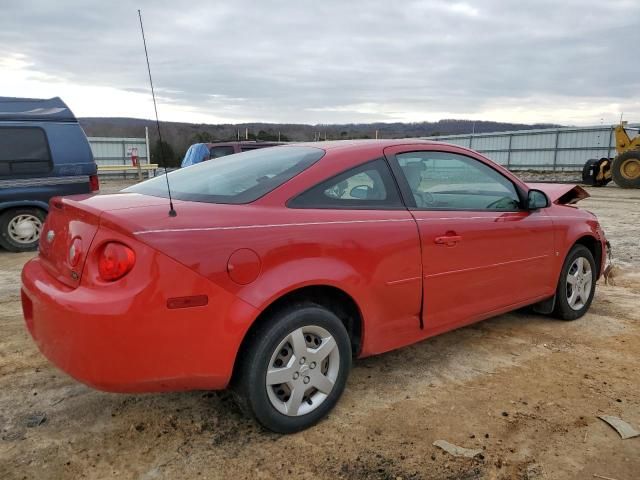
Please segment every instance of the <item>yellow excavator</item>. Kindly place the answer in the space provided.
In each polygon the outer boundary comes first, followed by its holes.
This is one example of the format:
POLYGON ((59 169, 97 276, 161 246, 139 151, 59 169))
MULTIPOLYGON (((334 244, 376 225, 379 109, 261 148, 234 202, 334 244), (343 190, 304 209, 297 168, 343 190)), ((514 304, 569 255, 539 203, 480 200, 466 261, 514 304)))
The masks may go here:
POLYGON ((630 138, 625 127, 627 122, 622 122, 614 127, 617 157, 613 158, 590 159, 584 164, 582 175, 583 181, 586 185, 597 186, 604 186, 612 180, 619 186, 623 188, 640 188, 640 134, 630 138))

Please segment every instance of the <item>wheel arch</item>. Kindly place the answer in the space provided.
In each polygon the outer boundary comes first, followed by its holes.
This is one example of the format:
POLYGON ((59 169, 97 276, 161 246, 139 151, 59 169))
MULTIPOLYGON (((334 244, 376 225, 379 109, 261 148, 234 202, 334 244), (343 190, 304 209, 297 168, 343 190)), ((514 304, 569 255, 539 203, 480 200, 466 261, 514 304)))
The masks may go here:
POLYGON ((568 253, 574 246, 578 245, 582 245, 586 247, 592 254, 595 262, 596 268, 596 279, 600 278, 602 259, 602 250, 601 241, 594 236, 589 234, 585 234, 577 239, 571 246, 567 252, 568 253))
POLYGON ((48 213, 48 203, 35 200, 28 200, 26 201, 18 201, 0 202, 0 214, 2 214, 8 210, 14 209, 25 208, 37 208, 41 210, 46 214, 48 213))
POLYGON ((338 316, 345 326, 349 335, 353 355, 358 356, 361 350, 364 330, 364 321, 361 309, 353 297, 342 289, 331 285, 323 284, 313 284, 299 287, 284 293, 273 300, 260 312, 245 333, 236 354, 236 358, 234 362, 232 378, 236 376, 239 364, 239 360, 248 346, 252 337, 252 333, 263 326, 270 318, 273 313, 294 303, 301 302, 311 302, 323 306, 338 316))
MULTIPOLYGON (((596 267, 596 279, 598 279, 601 272, 602 250, 600 240, 592 234, 584 233, 569 245, 562 258, 557 276, 556 285, 560 282, 562 273, 562 267, 567 257, 573 248, 577 245, 581 245, 587 248, 592 253, 596 267)), ((544 300, 533 305, 534 312, 535 311, 542 314, 548 314, 553 312, 556 302, 556 295, 554 292, 554 295, 544 300)))

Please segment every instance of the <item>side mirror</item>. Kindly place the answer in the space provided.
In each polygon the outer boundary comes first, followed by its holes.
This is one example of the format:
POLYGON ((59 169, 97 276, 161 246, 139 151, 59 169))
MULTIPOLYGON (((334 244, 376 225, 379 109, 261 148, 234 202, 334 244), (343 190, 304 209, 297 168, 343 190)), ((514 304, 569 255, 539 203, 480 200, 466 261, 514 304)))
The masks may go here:
POLYGON ((535 210, 548 207, 550 202, 547 196, 544 192, 534 189, 528 190, 527 205, 528 210, 535 210))
POLYGON ((359 199, 363 199, 361 200, 367 199, 369 192, 371 188, 367 185, 360 185, 353 187, 350 191, 350 195, 352 198, 359 199))

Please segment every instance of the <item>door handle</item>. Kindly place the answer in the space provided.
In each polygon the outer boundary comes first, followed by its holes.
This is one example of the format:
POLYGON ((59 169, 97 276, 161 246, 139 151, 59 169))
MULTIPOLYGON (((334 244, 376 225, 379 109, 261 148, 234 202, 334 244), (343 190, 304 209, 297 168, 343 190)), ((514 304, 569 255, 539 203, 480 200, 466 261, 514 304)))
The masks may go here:
POLYGON ((462 241, 462 236, 456 235, 447 235, 445 236, 435 237, 434 242, 439 245, 453 246, 462 241))

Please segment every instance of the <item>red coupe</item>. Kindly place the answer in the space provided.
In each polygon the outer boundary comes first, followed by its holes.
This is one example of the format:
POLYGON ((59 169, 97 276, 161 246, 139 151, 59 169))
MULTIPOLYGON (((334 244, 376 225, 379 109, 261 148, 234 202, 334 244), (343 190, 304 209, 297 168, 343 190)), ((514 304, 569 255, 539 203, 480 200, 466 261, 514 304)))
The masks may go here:
POLYGON ((606 259, 606 239, 595 216, 572 205, 589 194, 573 185, 525 184, 508 171, 471 150, 442 143, 408 140, 334 142, 280 146, 232 155, 172 172, 168 176, 177 216, 170 216, 166 177, 161 176, 133 186, 118 194, 53 198, 41 239, 39 256, 26 264, 22 274, 22 305, 28 329, 45 356, 76 379, 98 389, 117 392, 139 392, 232 388, 243 407, 268 429, 290 433, 314 424, 331 410, 344 390, 352 359, 385 352, 524 306, 567 320, 579 319, 589 308, 606 259))

